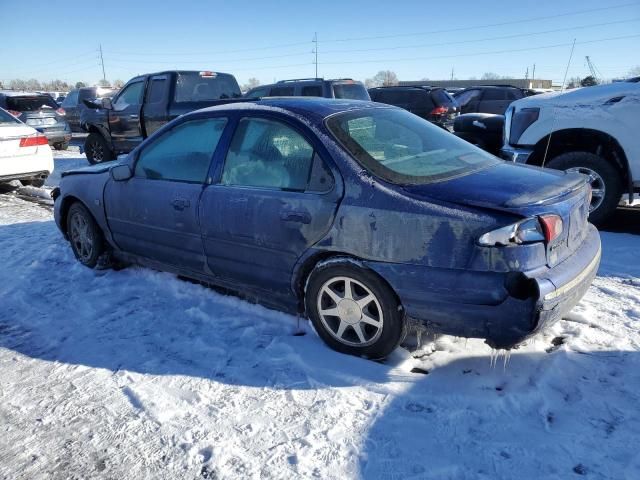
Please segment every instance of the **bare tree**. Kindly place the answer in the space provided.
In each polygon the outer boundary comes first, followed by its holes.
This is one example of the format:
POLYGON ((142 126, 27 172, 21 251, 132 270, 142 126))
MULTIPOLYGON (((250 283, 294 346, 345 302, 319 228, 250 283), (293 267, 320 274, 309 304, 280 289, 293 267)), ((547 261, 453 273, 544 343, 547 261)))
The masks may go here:
POLYGON ((395 72, 388 70, 380 71, 373 77, 365 80, 365 84, 368 88, 372 87, 385 86, 389 86, 398 85, 399 81, 395 72))
POLYGON ((85 87, 87 85, 84 82, 80 81, 79 81, 75 83, 75 88, 77 89, 85 87))
POLYGON ((640 76, 640 65, 638 65, 631 69, 627 74, 628 77, 635 77, 640 76))
POLYGON ((576 77, 571 77, 567 82, 565 86, 569 89, 574 88, 580 87, 581 85, 581 81, 582 79, 578 76, 574 76, 576 77))
POLYGON ((242 85, 241 89, 244 93, 245 92, 260 85, 260 81, 256 78, 252 77, 251 76, 246 83, 242 85))
POLYGON ((117 89, 119 89, 123 87, 124 85, 124 81, 120 79, 116 79, 112 84, 113 87, 117 89))

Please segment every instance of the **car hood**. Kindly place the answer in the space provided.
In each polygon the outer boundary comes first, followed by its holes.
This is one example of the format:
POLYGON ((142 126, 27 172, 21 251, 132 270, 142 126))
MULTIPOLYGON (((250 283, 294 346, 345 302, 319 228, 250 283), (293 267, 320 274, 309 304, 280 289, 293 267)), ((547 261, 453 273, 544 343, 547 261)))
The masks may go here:
POLYGON ((107 172, 113 167, 121 163, 116 161, 117 162, 107 162, 79 168, 73 169, 68 170, 61 173, 61 177, 72 175, 89 174, 98 174, 107 172))
POLYGON ((511 104, 518 109, 523 108, 552 106, 565 107, 588 105, 601 105, 619 97, 632 96, 636 98, 640 97, 640 83, 618 82, 617 83, 572 89, 562 92, 554 92, 530 96, 517 100, 511 104))
POLYGON ((406 186, 404 191, 415 196, 422 196, 457 204, 509 211, 513 211, 525 207, 551 204, 581 188, 586 182, 586 177, 580 174, 543 169, 530 166, 501 162, 488 168, 466 175, 445 181, 428 184, 406 186))

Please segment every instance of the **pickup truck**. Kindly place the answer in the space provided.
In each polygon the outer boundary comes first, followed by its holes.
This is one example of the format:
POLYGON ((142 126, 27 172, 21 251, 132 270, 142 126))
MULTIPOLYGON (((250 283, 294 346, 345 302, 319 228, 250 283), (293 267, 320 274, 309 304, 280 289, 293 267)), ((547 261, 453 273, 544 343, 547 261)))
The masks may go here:
POLYGON ((623 193, 628 193, 630 202, 640 189, 640 141, 638 133, 638 120, 640 116, 640 77, 620 82, 576 89, 565 92, 536 95, 513 102, 506 111, 504 131, 504 145, 500 153, 504 159, 526 164, 582 173, 588 177, 592 187, 589 221, 602 226, 615 210, 621 199, 623 193))
POLYGON ((99 102, 84 100, 85 105, 90 108, 82 110, 80 120, 81 128, 89 134, 85 141, 84 148, 88 161, 93 164, 115 159, 118 154, 130 152, 147 137, 171 120, 185 113, 210 106, 239 101, 241 93, 238 83, 233 75, 209 71, 165 71, 156 73, 140 75, 129 80, 114 98, 101 98, 99 102))

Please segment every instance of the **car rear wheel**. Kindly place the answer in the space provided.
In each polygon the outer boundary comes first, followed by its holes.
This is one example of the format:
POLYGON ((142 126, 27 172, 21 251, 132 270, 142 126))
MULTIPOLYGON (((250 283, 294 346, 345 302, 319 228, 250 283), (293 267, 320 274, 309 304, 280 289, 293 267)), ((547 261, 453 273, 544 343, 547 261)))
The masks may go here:
POLYGON ((592 197, 590 208, 589 221, 596 225, 602 225, 615 211, 622 195, 622 183, 620 175, 616 168, 604 158, 589 152, 569 152, 560 155, 548 162, 547 167, 559 170, 582 173, 587 176, 592 188, 592 197))
POLYGON ((39 179, 21 180, 21 183, 25 186, 31 186, 39 188, 44 186, 46 179, 38 178, 39 179))
POLYGON ((55 150, 67 150, 69 146, 69 142, 61 142, 53 145, 55 150))
POLYGON ((86 139, 84 149, 89 163, 95 164, 113 160, 115 156, 104 138, 99 133, 90 133, 86 139))
POLYGON ((406 334, 406 323, 404 314, 395 295, 388 285, 373 272, 346 261, 321 265, 314 270, 310 276, 305 297, 306 311, 320 337, 332 348, 343 353, 374 359, 385 358, 398 346, 406 334))
POLYGON ((74 203, 70 208, 67 217, 67 231, 73 252, 77 260, 84 265, 90 268, 94 268, 98 263, 100 257, 104 251, 104 238, 100 229, 93 218, 90 212, 81 203, 74 203))

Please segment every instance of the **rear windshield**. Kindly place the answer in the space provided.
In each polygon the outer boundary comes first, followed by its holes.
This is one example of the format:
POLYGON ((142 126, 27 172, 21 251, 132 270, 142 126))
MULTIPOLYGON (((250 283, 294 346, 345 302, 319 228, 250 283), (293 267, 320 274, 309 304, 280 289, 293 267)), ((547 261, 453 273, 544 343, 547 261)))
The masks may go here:
POLYGON ((17 119, 7 112, 1 109, 0 110, 0 125, 12 124, 16 123, 20 123, 17 119))
POLYGON ((333 86, 334 97, 342 99, 369 100, 371 99, 365 87, 360 83, 334 83, 333 86))
POLYGON ((175 102, 186 102, 209 101, 213 100, 237 98, 241 97, 241 92, 236 80, 232 75, 219 73, 209 74, 201 74, 197 72, 183 72, 177 74, 175 97, 175 102))
POLYGON ((59 108, 53 99, 47 95, 32 95, 30 96, 10 96, 6 98, 7 104, 7 109, 23 112, 38 111, 38 110, 49 109, 55 110, 59 108))
POLYGON ((341 113, 328 118, 327 126, 333 135, 362 166, 373 174, 393 183, 411 185, 428 183, 459 176, 491 166, 500 162, 497 158, 464 141, 427 121, 404 110, 395 108, 380 108, 341 113))
POLYGON ((437 89, 432 91, 432 97, 435 101, 438 106, 446 106, 448 107, 455 106, 456 102, 452 96, 444 89, 437 89))

